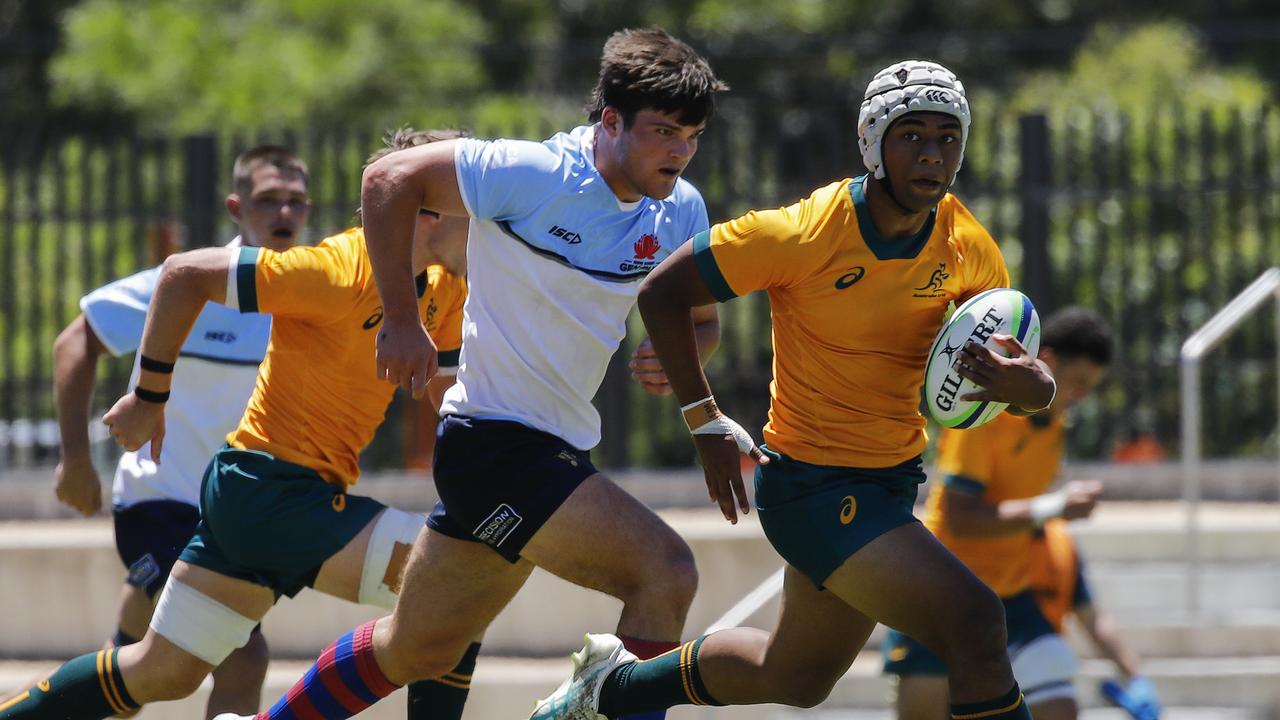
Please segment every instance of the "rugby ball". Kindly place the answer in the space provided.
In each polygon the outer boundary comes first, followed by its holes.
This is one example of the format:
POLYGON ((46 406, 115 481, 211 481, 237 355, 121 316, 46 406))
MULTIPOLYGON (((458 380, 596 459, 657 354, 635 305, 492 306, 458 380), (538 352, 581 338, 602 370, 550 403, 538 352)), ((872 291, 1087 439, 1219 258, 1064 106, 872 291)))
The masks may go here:
POLYGON ((1007 356, 1007 352, 990 338, 997 334, 1009 335, 1019 340, 1031 355, 1037 354, 1040 344, 1041 325, 1032 302, 1018 290, 998 288, 983 292, 958 306, 939 332, 931 347, 925 371, 924 392, 925 403, 932 417, 942 426, 950 428, 971 428, 984 424, 1006 409, 1007 403, 961 400, 964 395, 981 389, 972 381, 962 378, 953 367, 961 349, 970 339, 979 342, 998 353, 1007 356))

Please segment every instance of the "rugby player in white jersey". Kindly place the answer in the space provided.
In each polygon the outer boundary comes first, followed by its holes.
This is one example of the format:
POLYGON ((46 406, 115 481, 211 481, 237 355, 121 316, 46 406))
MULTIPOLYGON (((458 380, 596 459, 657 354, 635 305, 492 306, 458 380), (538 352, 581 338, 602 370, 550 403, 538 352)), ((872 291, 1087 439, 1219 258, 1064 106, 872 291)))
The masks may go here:
MULTIPOLYGON (((183 362, 175 369, 176 385, 167 405, 171 431, 162 447, 159 464, 152 461, 150 444, 120 457, 112 487, 112 511, 117 551, 128 572, 120 598, 117 630, 109 645, 124 646, 143 638, 149 624, 157 595, 198 523, 199 487, 208 461, 240 419, 255 383, 270 333, 270 316, 256 313, 244 314, 214 303, 206 304, 182 349, 183 362)), ((161 271, 158 266, 116 281, 90 292, 80 302, 82 313, 61 332, 54 345, 56 407, 61 431, 61 460, 54 471, 55 494, 65 504, 88 517, 99 512, 102 502, 101 484, 90 454, 88 424, 98 359, 102 354, 120 355, 138 350, 149 303, 161 271)), ((241 230, 230 244, 284 251, 299 242, 310 211, 306 164, 281 146, 263 145, 240 154, 233 167, 233 192, 226 197, 226 209, 241 230)), ((214 673, 207 714, 256 710, 267 665, 267 645, 260 632, 254 631, 248 644, 231 654, 214 673)), ((136 384, 142 353, 136 354, 130 386, 136 384)))
MULTIPOLYGON (((465 139, 426 146, 390 156, 367 169, 361 187, 367 242, 385 313, 378 345, 378 373, 420 396, 436 367, 436 351, 415 313, 410 255, 413 215, 420 206, 471 219, 468 247, 469 286, 457 383, 445 395, 433 469, 441 500, 413 548, 394 615, 375 621, 372 644, 361 664, 374 680, 359 690, 384 694, 400 684, 445 674, 522 586, 535 565, 575 583, 618 597, 624 605, 617 631, 637 654, 648 657, 676 646, 697 582, 691 551, 672 529, 593 467, 587 451, 600 441, 600 418, 590 402, 621 339, 642 278, 679 245, 709 226, 705 206, 695 188, 681 178, 724 86, 692 48, 659 30, 617 32, 606 42, 587 124, 541 142, 465 139)), ((719 340, 713 308, 695 315, 703 359, 719 340)), ((292 717, 286 700, 258 718, 292 717)), ((351 716, 340 708, 316 708, 325 719, 351 716)), ((308 678, 323 675, 333 659, 322 656, 308 678)), ((306 697, 310 681, 304 677, 287 697, 306 697)))

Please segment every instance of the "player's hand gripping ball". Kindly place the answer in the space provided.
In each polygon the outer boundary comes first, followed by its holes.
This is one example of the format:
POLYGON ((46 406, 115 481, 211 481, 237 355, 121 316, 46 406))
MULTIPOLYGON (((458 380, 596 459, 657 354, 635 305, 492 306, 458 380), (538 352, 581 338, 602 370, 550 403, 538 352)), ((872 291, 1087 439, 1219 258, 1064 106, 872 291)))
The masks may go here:
POLYGON ((1002 346, 991 339, 996 335, 1008 335, 1018 340, 1030 355, 1035 356, 1040 346, 1040 321, 1032 302, 1018 290, 999 288, 983 292, 958 307, 940 330, 931 348, 926 368, 924 387, 925 402, 931 416, 941 425, 952 428, 969 428, 984 424, 1005 410, 1008 403, 963 400, 963 396, 981 389, 973 382, 960 376, 954 366, 959 352, 968 341, 975 341, 1004 356, 1009 355, 1002 346))

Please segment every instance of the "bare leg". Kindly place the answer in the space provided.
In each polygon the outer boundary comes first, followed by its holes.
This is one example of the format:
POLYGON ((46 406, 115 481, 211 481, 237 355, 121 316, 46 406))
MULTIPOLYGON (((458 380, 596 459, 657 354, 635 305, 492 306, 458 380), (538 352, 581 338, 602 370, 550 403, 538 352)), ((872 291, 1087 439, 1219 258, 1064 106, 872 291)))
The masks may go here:
POLYGON ((1078 713, 1078 708, 1075 700, 1068 698, 1056 698, 1031 705, 1032 716, 1037 720, 1076 720, 1078 713))
POLYGON ((231 712, 240 715, 252 715, 260 708, 262 691, 269 660, 267 642, 259 630, 251 634, 247 644, 231 653, 221 664, 212 671, 213 685, 207 704, 206 715, 207 720, 221 713, 231 712))
POLYGON ((697 585, 697 574, 691 550, 679 535, 653 512, 600 473, 585 480, 525 546, 522 556, 561 578, 622 600, 624 605, 618 626, 618 633, 654 640, 678 641, 697 585))
MULTIPOLYGON (((130 694, 139 705, 157 701, 180 699, 191 694, 215 667, 188 653, 148 628, 142 641, 119 650, 120 673, 130 694)), ((244 616, 253 619, 260 619, 274 603, 274 594, 265 587, 219 574, 178 560, 170 576, 244 616)))
POLYGON ((777 624, 772 634, 749 628, 734 628, 712 634, 702 643, 698 656, 698 666, 707 689, 716 702, 733 705, 776 702, 801 707, 811 707, 825 699, 834 685, 849 667, 874 627, 874 622, 831 593, 822 591, 797 569, 787 566, 782 604, 777 624))
POLYGON ((453 668, 474 638, 478 638, 525 582, 533 567, 529 562, 509 563, 486 545, 452 538, 425 529, 418 537, 408 561, 401 593, 393 614, 378 621, 373 639, 375 658, 384 675, 395 684, 440 676, 453 668))
POLYGON ((909 635, 939 655, 951 671, 948 679, 952 703, 980 703, 1005 694, 1015 685, 1007 653, 1003 607, 998 597, 919 523, 909 523, 883 534, 854 554, 825 581, 825 588, 868 616, 909 635))
POLYGON ((914 675, 899 677, 896 684, 896 693, 895 704, 897 720, 950 720, 948 681, 946 675, 914 675))

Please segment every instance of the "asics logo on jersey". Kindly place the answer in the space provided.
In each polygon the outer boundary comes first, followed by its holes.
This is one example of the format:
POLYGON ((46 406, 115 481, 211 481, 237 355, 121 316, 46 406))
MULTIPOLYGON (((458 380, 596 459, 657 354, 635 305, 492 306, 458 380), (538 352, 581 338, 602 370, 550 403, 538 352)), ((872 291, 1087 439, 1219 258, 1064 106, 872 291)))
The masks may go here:
POLYGON ((841 506, 839 517, 841 524, 845 525, 849 525, 853 520, 857 510, 857 504, 856 499, 850 495, 844 497, 841 506))
POLYGON ((846 289, 860 280, 865 273, 865 268, 858 266, 837 278, 835 282, 835 289, 840 290, 846 289))
POLYGON ((582 238, 580 234, 576 233, 558 225, 555 225, 547 231, 555 237, 562 238, 567 244, 578 244, 582 242, 582 238))
POLYGON ((645 234, 634 243, 635 259, 640 260, 652 260, 657 252, 661 248, 661 244, 656 236, 652 234, 645 234))
POLYGON ((230 331, 215 331, 211 330, 206 332, 204 336, 207 341, 226 343, 230 344, 235 342, 237 338, 236 334, 230 331))
POLYGON ((383 306, 378 306, 370 316, 363 323, 362 328, 366 330, 371 329, 378 325, 383 317, 383 306))

